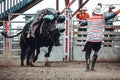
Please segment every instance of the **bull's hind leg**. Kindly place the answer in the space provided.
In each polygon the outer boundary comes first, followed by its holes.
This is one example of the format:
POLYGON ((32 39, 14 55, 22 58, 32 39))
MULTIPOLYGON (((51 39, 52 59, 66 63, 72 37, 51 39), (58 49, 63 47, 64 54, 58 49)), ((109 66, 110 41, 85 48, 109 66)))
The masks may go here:
POLYGON ((21 66, 24 66, 25 55, 23 51, 21 54, 21 66))
POLYGON ((32 53, 33 55, 35 50, 30 48, 27 53, 27 58, 26 65, 29 66, 35 66, 32 64, 32 60, 31 62, 30 60, 32 56, 32 53))
POLYGON ((21 66, 24 66, 24 62, 26 54, 26 49, 25 45, 23 46, 21 46, 21 66))

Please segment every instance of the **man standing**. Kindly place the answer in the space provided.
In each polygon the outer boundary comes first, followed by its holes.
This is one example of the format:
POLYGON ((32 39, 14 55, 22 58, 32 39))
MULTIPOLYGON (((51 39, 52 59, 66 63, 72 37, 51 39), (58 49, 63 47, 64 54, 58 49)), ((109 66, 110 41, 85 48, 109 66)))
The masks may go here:
POLYGON ((98 53, 101 47, 103 35, 105 25, 105 21, 106 21, 114 17, 119 13, 120 13, 120 9, 108 16, 104 16, 101 10, 102 7, 99 5, 97 5, 93 11, 93 12, 92 16, 85 21, 81 22, 80 25, 83 26, 87 25, 88 26, 87 33, 88 31, 86 42, 84 49, 84 50, 86 53, 85 52, 86 66, 86 71, 92 70, 93 72, 94 70, 95 64, 98 57, 98 53), (94 56, 93 54, 91 69, 90 66, 90 57, 92 50, 94 51, 94 56))
MULTIPOLYGON (((116 8, 112 5, 110 5, 108 11, 104 12, 104 16, 108 16, 114 13, 113 9, 114 9, 116 8)), ((104 23, 107 25, 113 25, 114 18, 112 18, 108 20, 104 23)))
POLYGON ((81 20, 87 20, 85 19, 89 18, 89 13, 85 12, 88 10, 86 9, 88 8, 84 7, 82 9, 81 8, 79 12, 77 12, 76 17, 76 19, 81 20))

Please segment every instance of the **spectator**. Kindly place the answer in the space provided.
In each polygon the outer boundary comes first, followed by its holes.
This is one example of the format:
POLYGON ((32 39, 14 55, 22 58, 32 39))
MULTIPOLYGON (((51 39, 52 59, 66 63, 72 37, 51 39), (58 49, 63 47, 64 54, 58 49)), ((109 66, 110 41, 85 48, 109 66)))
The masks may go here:
MULTIPOLYGON (((114 9, 116 8, 112 5, 110 5, 108 11, 104 12, 104 16, 108 16, 114 13, 113 9, 114 9)), ((108 20, 104 23, 107 25, 113 25, 114 18, 112 18, 108 20)))
POLYGON ((110 15, 104 16, 101 9, 101 6, 97 5, 93 11, 93 12, 92 16, 85 21, 83 21, 79 24, 82 26, 86 26, 87 24, 88 28, 88 30, 87 28, 88 33, 85 46, 84 49, 84 50, 86 53, 85 52, 86 66, 86 71, 92 70, 93 72, 95 65, 96 61, 98 57, 98 53, 101 47, 103 35, 105 25, 105 21, 106 21, 114 17, 118 14, 120 13, 120 9, 115 12, 114 12, 110 15), (90 68, 90 57, 92 50, 94 51, 94 56, 93 54, 91 69, 90 68))
POLYGON ((80 12, 77 12, 76 17, 76 19, 81 20, 87 20, 85 19, 89 18, 89 14, 85 11, 87 11, 87 9, 88 8, 84 7, 83 8, 78 11, 80 12))

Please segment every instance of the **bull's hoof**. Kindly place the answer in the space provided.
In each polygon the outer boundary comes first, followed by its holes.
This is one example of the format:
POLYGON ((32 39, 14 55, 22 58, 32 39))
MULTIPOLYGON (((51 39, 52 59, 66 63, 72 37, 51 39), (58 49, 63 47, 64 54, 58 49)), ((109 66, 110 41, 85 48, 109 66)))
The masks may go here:
POLYGON ((50 66, 50 64, 47 60, 45 63, 45 66, 50 66))
POLYGON ((26 65, 29 67, 29 66, 32 67, 36 66, 31 63, 30 63, 26 65))
POLYGON ((24 67, 26 65, 22 64, 21 63, 21 67, 24 67))
POLYGON ((26 66, 30 67, 34 67, 36 66, 32 64, 30 64, 26 66))
POLYGON ((35 62, 38 58, 39 57, 35 57, 33 60, 34 64, 35 62))
POLYGON ((48 57, 51 56, 47 53, 46 52, 45 57, 48 57))
POLYGON ((96 70, 91 68, 91 71, 96 71, 96 70))

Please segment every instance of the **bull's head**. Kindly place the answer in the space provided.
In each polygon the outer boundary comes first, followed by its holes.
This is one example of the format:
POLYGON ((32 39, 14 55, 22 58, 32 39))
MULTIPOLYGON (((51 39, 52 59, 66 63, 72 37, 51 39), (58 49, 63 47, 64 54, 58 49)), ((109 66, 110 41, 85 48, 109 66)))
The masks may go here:
POLYGON ((65 16, 63 15, 58 11, 59 12, 54 13, 54 20, 55 20, 59 23, 63 23, 65 20, 65 16))
POLYGON ((61 16, 60 14, 57 18, 57 22, 59 23, 63 23, 65 20, 65 16, 61 14, 61 16))
POLYGON ((59 41, 60 33, 63 33, 65 31, 65 29, 58 29, 58 28, 56 28, 57 23, 63 23, 65 21, 65 16, 61 14, 60 14, 60 12, 57 12, 53 14, 47 15, 42 18, 45 20, 44 24, 41 25, 45 27, 41 27, 40 32, 43 32, 41 30, 45 31, 43 33, 45 35, 49 36, 49 39, 52 41, 53 45, 58 46, 60 45, 60 40, 59 41), (58 22, 56 23, 56 22, 58 22))
POLYGON ((49 32, 49 37, 51 41, 52 41, 54 46, 60 46, 61 45, 60 42, 59 37, 60 39, 60 33, 62 33, 66 30, 65 29, 61 29, 55 28, 57 29, 51 30, 49 32))
POLYGON ((64 23, 65 20, 65 16, 61 14, 60 14, 60 12, 57 12, 53 14, 46 15, 43 17, 43 20, 44 22, 43 23, 44 23, 44 25, 43 24, 41 24, 42 26, 46 26, 46 27, 42 27, 40 28, 40 32, 43 32, 41 31, 42 29, 48 32, 48 30, 51 30, 52 29, 52 30, 55 29, 57 24, 61 24, 61 23, 64 23), (45 24, 47 24, 45 25, 45 24), (47 26, 46 25, 47 25, 47 26))
POLYGON ((61 14, 59 13, 61 12, 55 12, 55 13, 47 15, 46 15, 42 18, 45 19, 49 20, 53 22, 57 21, 57 23, 63 23, 65 20, 65 16, 61 14))

